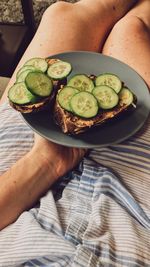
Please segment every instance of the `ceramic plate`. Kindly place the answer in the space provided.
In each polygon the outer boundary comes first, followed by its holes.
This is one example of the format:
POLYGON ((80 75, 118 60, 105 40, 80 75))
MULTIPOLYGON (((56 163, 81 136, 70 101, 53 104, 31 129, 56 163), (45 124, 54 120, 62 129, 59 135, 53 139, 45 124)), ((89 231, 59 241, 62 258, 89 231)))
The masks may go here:
POLYGON ((54 123, 52 114, 46 111, 39 112, 34 114, 22 114, 22 115, 27 123, 34 131, 38 133, 42 136, 49 140, 62 145, 73 147, 78 147, 91 148, 111 145, 117 143, 119 143, 126 139, 130 137, 134 134, 141 128, 148 117, 150 109, 150 97, 148 89, 145 83, 141 77, 131 68, 127 65, 111 57, 106 56, 98 53, 88 52, 84 52, 80 51, 78 52, 68 52, 60 54, 54 55, 53 54, 52 58, 58 58, 62 60, 70 62, 72 64, 73 70, 68 79, 75 74, 82 73, 89 74, 93 74, 97 75, 101 73, 112 73, 118 75, 120 78, 133 92, 137 96, 138 100, 137 108, 131 113, 118 119, 113 121, 94 128, 84 133, 80 134, 76 136, 70 136, 65 134, 61 132, 60 128, 54 123))

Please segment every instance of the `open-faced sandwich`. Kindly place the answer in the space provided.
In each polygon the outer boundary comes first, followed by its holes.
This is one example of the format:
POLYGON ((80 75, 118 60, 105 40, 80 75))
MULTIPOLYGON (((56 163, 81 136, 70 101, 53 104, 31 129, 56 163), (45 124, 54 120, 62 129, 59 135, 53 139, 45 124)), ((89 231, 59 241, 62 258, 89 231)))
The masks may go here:
POLYGON ((58 66, 62 68, 67 68, 66 72, 68 76, 68 74, 71 70, 71 66, 69 63, 65 63, 57 59, 32 58, 32 59, 28 60, 17 73, 16 77, 16 81, 14 85, 9 89, 8 94, 9 103, 13 108, 22 113, 27 113, 36 112, 41 110, 45 108, 51 103, 52 103, 55 98, 57 91, 61 86, 66 84, 67 80, 65 76, 61 77, 60 71, 58 76, 57 71, 58 66), (54 73, 56 75, 53 75, 53 71, 54 73), (55 68, 55 71, 52 70, 55 68), (53 64, 53 68, 52 67, 53 64))
POLYGON ((62 86, 62 88, 58 91, 55 103, 54 112, 54 117, 56 122, 61 128, 64 133, 71 134, 78 134, 84 132, 92 127, 97 126, 105 122, 107 122, 117 117, 121 114, 125 112, 136 108, 137 98, 129 88, 125 87, 119 77, 113 74, 109 73, 104 73, 106 74, 101 74, 96 77, 94 75, 88 76, 84 74, 79 74, 75 75, 68 81, 66 86, 62 86))
POLYGON ((13 108, 23 113, 29 113, 39 111, 47 106, 51 107, 53 110, 53 115, 55 123, 61 128, 62 132, 75 135, 86 131, 105 122, 109 122, 113 118, 118 118, 119 115, 136 108, 137 98, 133 92, 128 88, 124 84, 117 75, 110 73, 106 73, 98 75, 77 74, 68 79, 68 75, 72 72, 72 67, 70 63, 59 59, 51 59, 33 58, 26 62, 22 68, 18 72, 16 78, 16 83, 9 89, 8 96, 10 104, 13 108))

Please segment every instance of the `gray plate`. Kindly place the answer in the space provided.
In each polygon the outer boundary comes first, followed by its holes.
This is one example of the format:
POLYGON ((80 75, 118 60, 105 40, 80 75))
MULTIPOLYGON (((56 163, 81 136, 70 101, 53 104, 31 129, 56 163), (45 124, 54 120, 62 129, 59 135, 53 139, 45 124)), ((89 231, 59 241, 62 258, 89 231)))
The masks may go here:
POLYGON ((138 99, 137 107, 135 111, 112 122, 96 127, 91 130, 81 134, 77 136, 69 136, 62 133, 58 126, 56 126, 53 120, 52 114, 48 112, 40 112, 33 114, 23 114, 23 116, 28 125, 36 132, 47 139, 59 144, 67 146, 76 147, 92 148, 97 147, 107 146, 111 144, 118 143, 128 138, 137 132, 143 125, 149 114, 150 108, 150 98, 148 89, 145 83, 141 77, 131 68, 127 65, 113 58, 96 53, 90 52, 84 52, 80 51, 78 52, 70 52, 54 55, 53 54, 53 58, 58 58, 67 61, 71 63, 73 67, 73 71, 68 79, 73 75, 78 73, 93 74, 97 75, 101 73, 107 73, 105 72, 113 73, 119 76, 122 81, 134 92, 138 99))

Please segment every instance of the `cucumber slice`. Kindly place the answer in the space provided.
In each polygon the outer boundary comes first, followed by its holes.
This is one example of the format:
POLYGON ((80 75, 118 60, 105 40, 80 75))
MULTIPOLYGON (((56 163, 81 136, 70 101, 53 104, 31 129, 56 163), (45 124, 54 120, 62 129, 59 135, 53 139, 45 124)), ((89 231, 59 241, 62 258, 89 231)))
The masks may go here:
POLYGON ((72 111, 70 104, 70 100, 72 97, 74 95, 80 91, 72 87, 68 86, 67 86, 63 88, 59 93, 57 97, 57 99, 61 107, 68 111, 72 111))
POLYGON ((50 78, 58 80, 64 78, 68 76, 72 69, 72 67, 70 63, 64 61, 58 60, 60 61, 55 62, 48 67, 47 73, 50 78))
POLYGON ((94 84, 93 82, 87 75, 83 74, 78 74, 74 76, 69 80, 68 85, 74 87, 79 90, 82 91, 92 92, 93 88, 94 88, 94 84))
POLYGON ((10 88, 8 92, 8 97, 10 101, 16 104, 23 105, 21 104, 35 103, 37 101, 37 97, 30 92, 27 88, 24 82, 20 82, 22 83, 17 83, 10 88))
POLYGON ((122 87, 122 83, 118 76, 117 76, 113 74, 105 73, 107 74, 102 74, 98 76, 97 77, 95 81, 96 86, 102 85, 106 85, 114 89, 117 94, 119 93, 122 87))
POLYGON ((25 79, 28 74, 28 73, 33 72, 32 70, 28 69, 26 70, 21 72, 17 78, 16 81, 17 83, 21 82, 25 82, 25 79))
POLYGON ((119 103, 122 107, 122 105, 126 105, 128 106, 133 103, 134 97, 133 98, 133 93, 128 88, 124 87, 124 89, 123 87, 119 94, 119 103))
POLYGON ((27 61, 24 65, 25 67, 26 65, 35 67, 35 69, 42 72, 46 72, 48 67, 48 64, 45 59, 41 58, 31 58, 31 59, 27 61))
POLYGON ((20 68, 16 75, 16 79, 17 78, 20 76, 21 72, 28 70, 34 71, 37 69, 35 67, 26 65, 27 66, 22 66, 24 67, 20 68))
POLYGON ((119 100, 119 98, 115 91, 111 88, 105 85, 103 86, 99 86, 95 87, 93 91, 92 92, 94 96, 95 96, 98 101, 99 105, 100 108, 105 109, 111 109, 117 105, 119 100))
POLYGON ((70 103, 72 111, 78 116, 85 118, 91 118, 97 115, 99 107, 98 108, 98 103, 96 99, 91 93, 87 92, 80 92, 76 94, 71 98, 70 103))
POLYGON ((53 88, 53 84, 51 79, 45 74, 41 72, 30 72, 26 77, 25 81, 26 85, 30 92, 38 96, 45 97, 49 96, 51 93, 53 88))

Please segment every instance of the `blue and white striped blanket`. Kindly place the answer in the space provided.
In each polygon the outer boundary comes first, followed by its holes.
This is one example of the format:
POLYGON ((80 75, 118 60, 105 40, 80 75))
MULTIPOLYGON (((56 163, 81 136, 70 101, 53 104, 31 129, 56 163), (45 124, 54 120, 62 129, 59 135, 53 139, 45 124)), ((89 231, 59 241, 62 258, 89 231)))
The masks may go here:
MULTIPOLYGON (((105 148, 96 149, 91 151, 89 156, 83 160, 77 168, 63 177, 49 190, 45 196, 41 198, 37 206, 28 211, 22 213, 15 223, 12 224, 0 232, 0 267, 19 266, 17 267, 27 266, 47 266, 56 267, 60 266, 83 267, 119 267, 124 266, 129 267, 146 267, 150 266, 150 143, 150 121, 147 121, 144 127, 135 136, 120 144, 105 148)), ((11 109, 6 102, 0 108, 0 174, 6 170, 18 159, 31 149, 33 143, 33 134, 31 130, 22 119, 19 113, 11 109)))

